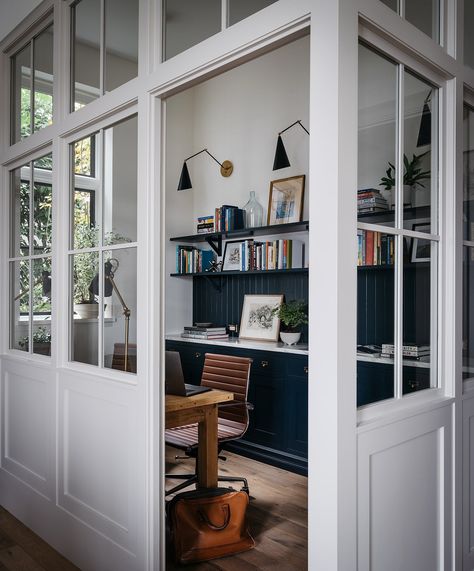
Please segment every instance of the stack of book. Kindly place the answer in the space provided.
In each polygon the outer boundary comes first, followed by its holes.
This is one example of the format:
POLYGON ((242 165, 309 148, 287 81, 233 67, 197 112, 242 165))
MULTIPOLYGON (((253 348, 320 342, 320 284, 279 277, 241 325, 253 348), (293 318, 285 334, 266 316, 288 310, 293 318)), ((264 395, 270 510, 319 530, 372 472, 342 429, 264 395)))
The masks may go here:
POLYGON ((178 245, 176 248, 176 273, 184 274, 191 273, 198 273, 206 271, 210 266, 215 257, 213 250, 201 250, 192 246, 184 245, 178 245))
POLYGON ((210 215, 206 216, 198 217, 197 222, 197 232, 198 234, 205 233, 210 233, 214 232, 214 216, 210 215))
POLYGON ((242 242, 240 246, 240 253, 241 271, 258 270, 268 270, 301 268, 304 267, 304 243, 298 240, 286 239, 282 239, 264 242, 258 242, 252 239, 249 239, 242 242))
POLYGON ((358 212, 359 214, 363 213, 380 212, 388 210, 389 207, 387 201, 380 193, 377 189, 368 188, 370 189, 364 189, 358 190, 357 203, 358 212))
POLYGON ((245 226, 245 211, 236 206, 226 205, 222 205, 221 207, 215 209, 215 232, 222 232, 243 229, 245 226))
POLYGON ((203 340, 210 339, 226 339, 230 337, 226 332, 226 327, 223 326, 217 327, 185 326, 184 330, 181 334, 181 337, 186 338, 200 339, 203 340))
MULTIPOLYGON (((403 345, 402 354, 404 358, 420 359, 423 357, 429 357, 430 353, 430 346, 413 343, 408 343, 405 345, 403 345)), ((382 345, 382 352, 381 357, 387 357, 392 358, 394 355, 394 345, 386 343, 382 345)))
POLYGON ((395 243, 395 236, 367 230, 358 230, 358 257, 357 266, 393 265, 394 261, 395 243))

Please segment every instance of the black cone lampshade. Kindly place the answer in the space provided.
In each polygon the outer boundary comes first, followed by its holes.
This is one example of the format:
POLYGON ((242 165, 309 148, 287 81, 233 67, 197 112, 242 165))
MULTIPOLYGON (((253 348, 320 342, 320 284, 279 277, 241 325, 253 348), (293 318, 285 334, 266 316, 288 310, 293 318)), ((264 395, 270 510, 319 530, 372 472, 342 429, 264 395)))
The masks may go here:
POLYGON ((192 187, 188 169, 186 163, 184 161, 178 186, 177 191, 191 189, 192 187))
POLYGON ((273 170, 277 170, 291 166, 282 140, 281 135, 279 135, 277 141, 276 149, 275 154, 273 166, 273 170))
POLYGON ((431 144, 431 112, 427 101, 424 102, 423 108, 418 137, 417 143, 417 147, 426 146, 431 144))

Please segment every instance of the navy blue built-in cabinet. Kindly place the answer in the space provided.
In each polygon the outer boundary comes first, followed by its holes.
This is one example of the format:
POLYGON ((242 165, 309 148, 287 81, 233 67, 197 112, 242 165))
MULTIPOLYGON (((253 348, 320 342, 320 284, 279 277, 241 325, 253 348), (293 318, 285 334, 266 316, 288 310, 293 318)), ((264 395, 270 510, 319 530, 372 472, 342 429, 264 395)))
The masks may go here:
POLYGON ((181 356, 183 371, 186 381, 195 384, 200 383, 205 353, 217 353, 249 357, 253 359, 251 368, 248 401, 254 405, 254 409, 250 412, 250 423, 249 428, 243 439, 230 444, 227 448, 246 456, 301 474, 307 474, 308 414, 308 355, 204 344, 185 341, 167 340, 166 345, 167 350, 178 351, 181 356))

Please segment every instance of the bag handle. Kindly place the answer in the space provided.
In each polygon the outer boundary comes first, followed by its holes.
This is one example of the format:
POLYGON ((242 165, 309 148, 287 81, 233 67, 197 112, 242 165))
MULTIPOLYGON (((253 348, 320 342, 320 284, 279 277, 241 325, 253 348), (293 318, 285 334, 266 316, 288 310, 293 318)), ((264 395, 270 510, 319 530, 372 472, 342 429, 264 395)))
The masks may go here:
POLYGON ((212 523, 205 512, 199 509, 198 512, 201 518, 212 530, 219 531, 225 529, 229 523, 230 519, 230 508, 229 504, 225 504, 220 507, 224 513, 224 523, 220 526, 212 523))

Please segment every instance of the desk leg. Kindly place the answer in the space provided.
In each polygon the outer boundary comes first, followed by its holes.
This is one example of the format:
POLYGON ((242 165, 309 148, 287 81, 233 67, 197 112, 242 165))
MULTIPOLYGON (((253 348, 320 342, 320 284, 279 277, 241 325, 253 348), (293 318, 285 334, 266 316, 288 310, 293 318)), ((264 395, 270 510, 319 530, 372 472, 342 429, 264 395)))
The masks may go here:
POLYGON ((217 405, 211 405, 206 411, 204 420, 198 424, 198 437, 199 441, 198 448, 198 487, 210 488, 217 487, 218 467, 218 431, 218 409, 217 405))

